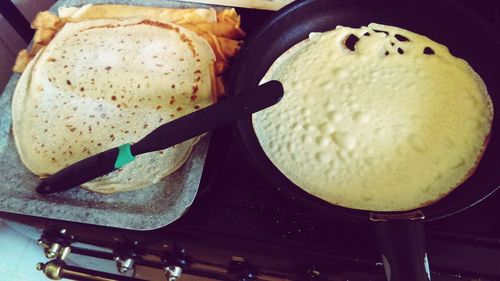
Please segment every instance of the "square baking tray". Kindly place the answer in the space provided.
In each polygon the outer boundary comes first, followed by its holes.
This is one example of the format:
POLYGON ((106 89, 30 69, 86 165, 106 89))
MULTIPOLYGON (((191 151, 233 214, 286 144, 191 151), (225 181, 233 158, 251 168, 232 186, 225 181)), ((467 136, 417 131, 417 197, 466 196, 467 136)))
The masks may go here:
MULTIPOLYGON (((182 167, 156 184, 139 190, 108 195, 94 193, 78 188, 47 196, 38 194, 34 190, 39 181, 37 176, 30 172, 22 163, 16 150, 11 128, 11 100, 20 74, 13 74, 0 98, 0 211, 10 213, 62 220, 97 225, 136 230, 150 230, 159 228, 179 219, 193 202, 199 187, 211 135, 205 135, 195 146, 189 158, 182 167)), ((190 8, 195 7, 220 9, 225 7, 176 1, 168 1, 148 0, 144 1, 94 0, 79 1, 75 0, 59 0, 48 10, 56 14, 59 7, 66 6, 80 7, 86 4, 123 4, 179 8, 190 8)))

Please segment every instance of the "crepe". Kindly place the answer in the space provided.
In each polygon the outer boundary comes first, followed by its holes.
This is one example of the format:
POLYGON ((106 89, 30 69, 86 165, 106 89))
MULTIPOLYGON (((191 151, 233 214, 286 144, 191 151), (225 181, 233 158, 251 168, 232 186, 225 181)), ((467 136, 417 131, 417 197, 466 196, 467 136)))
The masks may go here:
MULTIPOLYGON (((41 50, 23 73, 14 94, 12 105, 13 131, 17 149, 21 159, 28 169, 41 177, 50 175, 75 162, 121 144, 135 142, 160 125, 213 103, 215 54, 209 44, 194 32, 172 23, 138 19, 124 20, 92 20, 65 24, 48 46, 41 50)), ((183 164, 197 138, 165 150, 137 156, 136 161, 112 173, 83 185, 87 189, 104 193, 137 189, 157 182, 183 164)))
POLYGON ((285 95, 281 103, 253 115, 253 124, 260 143, 274 165, 295 184, 309 193, 333 204, 355 209, 378 211, 405 211, 429 205, 447 194, 470 176, 484 151, 491 127, 493 107, 484 82, 467 62, 450 54, 446 47, 425 37, 404 29, 378 24, 371 24, 367 27, 356 28, 340 27, 328 32, 313 34, 284 53, 273 64, 261 82, 277 79, 284 84, 285 95))
POLYGON ((245 33, 240 27, 240 18, 234 9, 226 9, 219 11, 212 9, 178 9, 142 6, 120 5, 113 4, 105 5, 96 5, 88 4, 81 7, 62 7, 58 9, 59 17, 47 11, 38 13, 31 26, 36 30, 31 48, 27 50, 20 50, 13 69, 14 72, 22 73, 29 62, 43 47, 47 45, 62 27, 68 22, 77 22, 102 19, 145 19, 153 21, 168 22, 174 23, 193 31, 198 35, 204 38, 210 45, 216 56, 214 67, 215 71, 215 90, 214 95, 219 96, 225 95, 225 88, 222 76, 227 69, 231 58, 239 51, 245 33))

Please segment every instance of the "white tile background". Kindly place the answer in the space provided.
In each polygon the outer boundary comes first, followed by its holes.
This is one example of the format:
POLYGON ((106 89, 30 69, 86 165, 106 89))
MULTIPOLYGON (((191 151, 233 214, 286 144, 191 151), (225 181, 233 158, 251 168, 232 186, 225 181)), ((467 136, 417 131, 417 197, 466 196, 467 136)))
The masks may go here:
MULTIPOLYGON (((0 220, 0 281, 39 281, 50 280, 35 268, 37 263, 47 261, 42 248, 36 244, 36 240, 40 237, 41 233, 35 229, 0 220)), ((0 14, 0 91, 2 91, 11 75, 11 69, 18 51, 26 47, 26 43, 22 39, 3 17, 0 14)), ((38 11, 47 9, 56 1, 50 0, 12 0, 18 7, 27 19, 31 22, 38 11)), ((100 261, 92 261, 84 261, 82 266, 91 266, 95 269, 103 269, 98 267, 100 261)), ((110 262, 104 266, 114 271, 114 263, 110 262)))
MULTIPOLYGON (((47 280, 42 273, 36 271, 35 267, 38 262, 46 261, 42 249, 38 246, 33 238, 26 236, 28 232, 21 233, 8 226, 5 222, 0 220, 0 281, 28 281, 47 280)), ((14 62, 17 52, 21 49, 26 47, 26 43, 22 39, 0 14, 0 91, 2 91, 11 74, 11 68, 14 62)), ((14 0, 14 2, 29 21, 33 19, 37 11, 48 8, 54 2, 50 0, 14 0)), ((38 234, 35 234, 31 233, 31 236, 38 234)))

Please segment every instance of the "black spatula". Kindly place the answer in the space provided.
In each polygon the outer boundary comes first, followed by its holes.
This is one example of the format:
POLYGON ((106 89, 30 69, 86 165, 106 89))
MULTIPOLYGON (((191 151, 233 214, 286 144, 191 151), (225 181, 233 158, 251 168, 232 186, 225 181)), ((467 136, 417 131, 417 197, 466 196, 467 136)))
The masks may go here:
POLYGON ((135 156, 145 153, 165 149, 206 132, 233 122, 241 118, 271 106, 279 102, 283 95, 283 89, 281 83, 274 81, 270 81, 247 91, 182 117, 160 126, 135 144, 126 144, 107 150, 75 163, 63 169, 40 182, 36 189, 37 193, 46 194, 53 193, 70 189, 120 168, 134 160, 135 156))

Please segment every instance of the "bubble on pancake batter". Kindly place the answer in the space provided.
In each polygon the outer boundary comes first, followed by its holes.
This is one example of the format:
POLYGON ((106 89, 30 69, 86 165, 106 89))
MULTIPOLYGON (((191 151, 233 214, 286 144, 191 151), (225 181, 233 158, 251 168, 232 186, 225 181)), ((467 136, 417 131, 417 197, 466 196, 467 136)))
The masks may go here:
POLYGON ((340 68, 336 68, 332 70, 332 74, 335 78, 340 79, 345 79, 349 77, 349 72, 344 69, 340 68))
POLYGON ((337 154, 338 159, 344 162, 348 162, 350 159, 348 152, 344 150, 339 150, 338 149, 337 154))
POLYGON ((312 112, 311 111, 311 110, 305 107, 303 107, 299 110, 301 111, 299 112, 301 116, 306 117, 306 116, 310 116, 312 112))
POLYGON ((465 159, 462 157, 461 156, 457 157, 457 158, 453 160, 451 167, 455 169, 459 168, 465 165, 465 159))
POLYGON ((324 122, 326 123, 322 123, 319 127, 320 132, 324 134, 330 134, 334 132, 335 130, 334 125, 329 122, 324 122))
POLYGON ((418 152, 425 152, 427 149, 427 145, 423 137, 418 134, 414 133, 413 133, 408 136, 408 142, 411 148, 418 152))
POLYGON ((368 122, 370 118, 369 118, 368 114, 365 113, 361 111, 357 111, 353 113, 352 116, 353 121, 358 122, 356 123, 364 124, 368 122))
POLYGON ((312 144, 313 142, 313 137, 309 135, 303 135, 300 140, 303 145, 305 145, 312 144))
POLYGON ((331 133, 331 137, 334 143, 335 143, 339 146, 344 149, 351 150, 355 148, 356 146, 356 138, 347 133, 337 132, 331 133))
POLYGON ((315 160, 319 162, 321 164, 327 164, 333 160, 333 154, 328 152, 319 152, 315 154, 315 160))
POLYGON ((321 147, 326 147, 331 143, 330 138, 329 138, 325 136, 320 136, 315 139, 316 146, 317 145, 321 147))
POLYGON ((327 113, 327 117, 331 120, 335 122, 339 122, 342 121, 343 117, 343 116, 340 112, 336 111, 331 111, 327 113))

